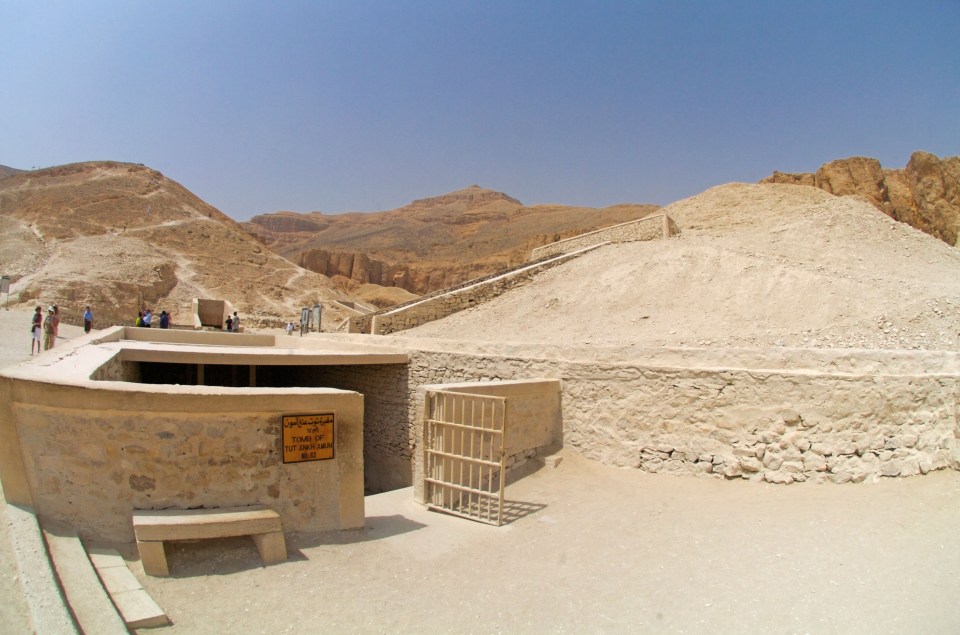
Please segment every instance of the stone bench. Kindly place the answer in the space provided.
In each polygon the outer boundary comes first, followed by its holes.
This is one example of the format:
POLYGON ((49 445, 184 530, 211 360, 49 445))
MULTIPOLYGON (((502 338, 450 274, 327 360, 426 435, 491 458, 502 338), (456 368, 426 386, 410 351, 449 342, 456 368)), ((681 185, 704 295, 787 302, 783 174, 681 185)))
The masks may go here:
POLYGON ((145 573, 152 576, 168 576, 169 572, 164 549, 164 541, 208 539, 251 535, 264 564, 286 561, 287 557, 285 541, 280 518, 276 512, 265 506, 258 506, 187 510, 142 510, 134 512, 132 520, 142 565, 145 573))

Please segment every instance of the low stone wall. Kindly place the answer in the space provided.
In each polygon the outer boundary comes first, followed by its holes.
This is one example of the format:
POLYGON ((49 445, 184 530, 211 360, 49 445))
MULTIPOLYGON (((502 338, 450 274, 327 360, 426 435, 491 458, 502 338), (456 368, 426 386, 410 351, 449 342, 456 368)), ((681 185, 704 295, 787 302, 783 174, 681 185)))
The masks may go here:
MULTIPOLYGON (((0 375, 0 471, 8 503, 33 507, 38 516, 68 523, 85 536, 114 541, 132 541, 131 513, 139 509, 218 507, 266 504, 280 514, 285 531, 312 532, 363 526, 363 398, 360 394, 328 388, 226 388, 193 386, 127 384, 134 365, 106 361, 96 373, 114 381, 98 381, 70 376, 69 366, 58 373, 53 365, 17 367, 0 375), (334 459, 283 464, 281 414, 334 413, 334 459)), ((96 344, 87 351, 94 359, 99 353, 96 344)))
POLYGON ((569 238, 536 248, 532 251, 531 260, 553 256, 605 243, 618 243, 653 240, 667 238, 680 232, 676 223, 664 213, 658 213, 637 220, 619 224, 569 238))
MULTIPOLYGON (((422 435, 422 386, 432 384, 545 378, 562 380, 563 445, 599 462, 654 472, 758 480, 776 483, 803 481, 857 482, 893 476, 910 476, 940 469, 960 467, 957 438, 960 391, 960 362, 953 352, 779 350, 768 355, 763 351, 700 351, 685 349, 636 352, 633 359, 623 351, 594 348, 578 350, 557 347, 471 346, 433 340, 389 337, 380 342, 409 348, 407 412, 390 415, 408 421, 413 430, 403 443, 419 443, 422 435)), ((420 472, 420 452, 413 450, 414 473, 420 472)))
MULTIPOLYGON (((592 246, 545 260, 496 276, 484 279, 473 284, 468 284, 445 293, 431 296, 420 301, 405 305, 397 309, 370 316, 370 333, 383 335, 405 330, 444 317, 491 299, 514 287, 526 282, 538 273, 574 258, 600 245, 592 246)), ((363 328, 362 323, 365 318, 351 318, 350 333, 363 328)))

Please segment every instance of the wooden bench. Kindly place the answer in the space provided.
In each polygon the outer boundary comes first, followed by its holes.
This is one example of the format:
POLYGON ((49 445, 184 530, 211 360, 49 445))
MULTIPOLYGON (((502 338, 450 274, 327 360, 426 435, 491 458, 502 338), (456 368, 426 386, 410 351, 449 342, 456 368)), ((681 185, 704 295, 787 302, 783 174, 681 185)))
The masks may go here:
POLYGON ((145 573, 152 576, 168 576, 169 572, 164 549, 164 541, 175 540, 190 540, 251 535, 264 564, 286 561, 287 557, 285 542, 280 517, 276 512, 265 506, 256 506, 209 509, 181 510, 143 510, 134 512, 132 520, 142 565, 145 573))

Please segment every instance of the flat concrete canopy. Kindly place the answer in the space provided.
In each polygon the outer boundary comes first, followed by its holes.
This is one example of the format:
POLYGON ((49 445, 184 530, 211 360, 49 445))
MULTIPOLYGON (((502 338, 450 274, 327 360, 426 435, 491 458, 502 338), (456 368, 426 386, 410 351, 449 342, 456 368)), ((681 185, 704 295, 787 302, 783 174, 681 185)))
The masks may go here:
POLYGON ((408 353, 364 350, 319 350, 296 348, 283 348, 272 346, 239 346, 200 344, 184 344, 126 340, 105 345, 119 347, 121 361, 170 363, 293 366, 406 364, 409 360, 408 353))

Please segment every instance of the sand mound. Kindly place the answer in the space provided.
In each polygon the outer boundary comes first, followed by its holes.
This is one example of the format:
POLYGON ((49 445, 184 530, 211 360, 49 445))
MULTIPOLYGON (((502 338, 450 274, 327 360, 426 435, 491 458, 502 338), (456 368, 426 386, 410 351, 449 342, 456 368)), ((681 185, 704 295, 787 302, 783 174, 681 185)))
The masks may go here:
POLYGON ((683 232, 671 240, 607 246, 540 275, 534 282, 475 308, 405 332, 412 336, 468 338, 482 340, 651 346, 819 347, 960 349, 960 251, 888 217, 860 199, 835 196, 811 187, 776 184, 727 184, 664 208, 683 232))

